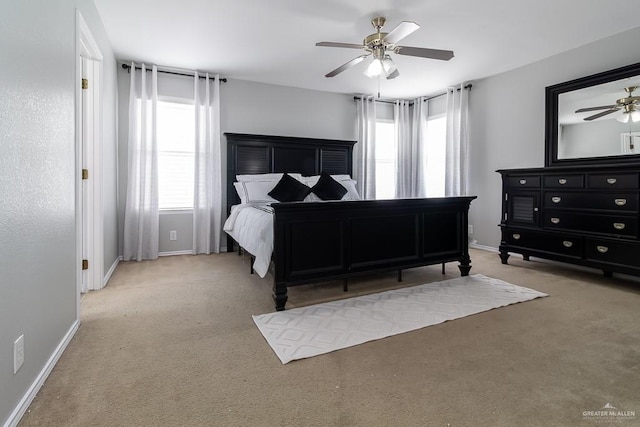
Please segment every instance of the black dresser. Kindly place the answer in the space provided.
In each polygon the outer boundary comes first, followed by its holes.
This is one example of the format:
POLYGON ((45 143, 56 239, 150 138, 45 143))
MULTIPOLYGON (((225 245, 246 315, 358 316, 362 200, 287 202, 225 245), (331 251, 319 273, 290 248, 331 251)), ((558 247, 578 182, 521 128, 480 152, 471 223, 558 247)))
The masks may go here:
POLYGON ((600 167, 596 166, 538 168, 497 170, 502 176, 502 207, 500 255, 503 264, 507 263, 510 252, 522 254, 525 260, 532 256, 601 269, 607 277, 614 272, 640 276, 639 204, 640 190, 640 168, 629 166, 600 167))

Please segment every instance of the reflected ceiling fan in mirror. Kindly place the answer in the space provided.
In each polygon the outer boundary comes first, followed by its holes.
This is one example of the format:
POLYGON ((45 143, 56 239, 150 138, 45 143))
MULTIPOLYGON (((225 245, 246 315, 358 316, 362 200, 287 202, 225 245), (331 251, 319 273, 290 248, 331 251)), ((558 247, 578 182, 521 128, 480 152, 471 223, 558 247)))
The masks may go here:
POLYGON ((640 96, 633 96, 633 93, 639 86, 629 86, 624 89, 628 96, 618 99, 614 105, 610 105, 594 107, 582 108, 575 111, 575 113, 588 112, 602 110, 606 110, 584 118, 585 121, 591 121, 615 112, 622 110, 622 114, 615 119, 623 123, 628 123, 629 121, 636 122, 640 121, 640 110, 638 109, 640 100, 640 96))
POLYGON ((324 76, 328 78, 333 77, 365 60, 369 56, 373 57, 364 74, 372 78, 382 78, 392 79, 400 75, 397 66, 389 53, 425 58, 449 61, 454 55, 453 51, 426 48, 402 46, 397 45, 398 42, 421 27, 414 22, 403 21, 388 33, 381 32, 386 20, 383 16, 372 19, 371 23, 376 32, 365 37, 362 44, 356 44, 332 42, 318 42, 315 46, 360 49, 365 49, 365 53, 349 61, 324 76))

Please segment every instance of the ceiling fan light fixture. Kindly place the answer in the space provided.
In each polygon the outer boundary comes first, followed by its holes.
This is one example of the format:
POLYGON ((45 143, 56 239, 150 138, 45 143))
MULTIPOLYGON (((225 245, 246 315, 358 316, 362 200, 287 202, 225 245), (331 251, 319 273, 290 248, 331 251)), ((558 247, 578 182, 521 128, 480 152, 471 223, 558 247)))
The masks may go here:
POLYGON ((381 58, 374 58, 367 68, 364 73, 367 77, 374 78, 378 78, 387 77, 397 70, 397 66, 394 62, 389 55, 385 55, 381 58))
POLYGON ((622 123, 628 123, 631 117, 630 113, 624 112, 616 118, 616 120, 622 123))
POLYGON ((635 123, 640 121, 640 110, 637 110, 635 104, 628 104, 624 106, 624 110, 622 114, 615 119, 622 123, 627 123, 630 121, 635 123))
POLYGON ((371 62, 367 67, 364 73, 367 77, 374 78, 378 78, 384 76, 384 67, 381 59, 374 58, 371 62))
POLYGON ((387 77, 395 71, 397 70, 397 66, 394 61, 393 61, 389 55, 385 55, 383 60, 382 61, 383 67, 386 73, 385 77, 387 77))

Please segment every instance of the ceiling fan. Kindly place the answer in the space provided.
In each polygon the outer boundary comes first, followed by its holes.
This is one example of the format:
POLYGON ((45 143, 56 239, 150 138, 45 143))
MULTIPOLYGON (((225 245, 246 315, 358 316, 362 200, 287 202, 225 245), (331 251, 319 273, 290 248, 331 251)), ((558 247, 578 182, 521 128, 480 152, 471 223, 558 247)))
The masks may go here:
POLYGON ((616 100, 615 104, 595 107, 581 108, 575 111, 575 113, 588 112, 593 111, 606 110, 590 116, 583 119, 586 121, 590 121, 618 111, 623 110, 623 114, 615 119, 621 122, 628 123, 630 119, 632 122, 636 122, 640 121, 640 110, 636 109, 640 100, 640 96, 633 96, 633 93, 639 86, 629 86, 624 89, 628 96, 616 100))
POLYGON ((386 21, 385 17, 377 17, 370 21, 376 32, 365 37, 362 44, 357 44, 330 42, 318 42, 315 46, 363 49, 368 52, 351 60, 325 75, 329 79, 358 64, 371 55, 373 59, 365 71, 365 75, 372 78, 384 77, 391 80, 399 75, 396 64, 388 53, 449 61, 454 55, 453 51, 403 46, 397 46, 398 42, 421 27, 414 22, 403 21, 388 33, 380 32, 386 21))

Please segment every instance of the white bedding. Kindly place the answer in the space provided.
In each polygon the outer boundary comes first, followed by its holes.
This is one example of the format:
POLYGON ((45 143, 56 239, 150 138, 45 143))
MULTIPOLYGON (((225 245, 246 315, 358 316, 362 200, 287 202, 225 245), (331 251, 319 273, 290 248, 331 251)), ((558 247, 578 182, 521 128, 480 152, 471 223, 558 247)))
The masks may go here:
POLYGON ((265 277, 268 271, 273 250, 273 211, 271 207, 266 204, 259 205, 255 204, 241 204, 232 206, 230 214, 224 225, 224 231, 232 237, 243 248, 255 257, 253 269, 261 278, 265 277))

